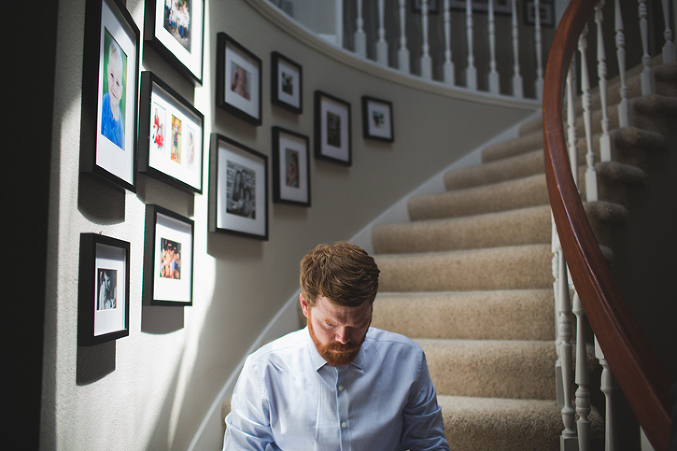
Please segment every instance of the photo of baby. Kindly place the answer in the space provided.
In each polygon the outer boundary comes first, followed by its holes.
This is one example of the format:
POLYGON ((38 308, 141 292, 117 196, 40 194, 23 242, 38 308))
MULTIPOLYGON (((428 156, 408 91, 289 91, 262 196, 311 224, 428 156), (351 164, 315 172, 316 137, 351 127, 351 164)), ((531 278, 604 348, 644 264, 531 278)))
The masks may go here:
POLYGON ((150 137, 152 149, 161 153, 163 152, 164 148, 165 126, 166 110, 155 103, 153 108, 154 112, 151 122, 151 137, 150 137))
POLYGON ((104 64, 103 95, 101 101, 101 134, 121 149, 125 150, 125 132, 124 128, 125 108, 125 101, 124 97, 127 62, 127 56, 106 28, 104 38, 104 64))
POLYGON ((231 91, 239 95, 248 101, 251 98, 249 84, 250 86, 249 80, 251 76, 245 69, 233 62, 232 65, 232 72, 231 91))

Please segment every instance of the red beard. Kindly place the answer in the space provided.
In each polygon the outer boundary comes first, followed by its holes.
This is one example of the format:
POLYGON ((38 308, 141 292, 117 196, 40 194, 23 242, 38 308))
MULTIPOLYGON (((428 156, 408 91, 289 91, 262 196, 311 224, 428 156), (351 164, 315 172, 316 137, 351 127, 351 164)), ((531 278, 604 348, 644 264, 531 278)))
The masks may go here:
POLYGON ((324 345, 325 344, 320 343, 314 331, 311 319, 311 314, 309 310, 307 318, 307 324, 310 335, 318 352, 327 363, 331 366, 344 366, 352 362, 357 356, 361 348, 362 344, 366 338, 366 334, 358 344, 353 343, 343 344, 336 342, 324 345))

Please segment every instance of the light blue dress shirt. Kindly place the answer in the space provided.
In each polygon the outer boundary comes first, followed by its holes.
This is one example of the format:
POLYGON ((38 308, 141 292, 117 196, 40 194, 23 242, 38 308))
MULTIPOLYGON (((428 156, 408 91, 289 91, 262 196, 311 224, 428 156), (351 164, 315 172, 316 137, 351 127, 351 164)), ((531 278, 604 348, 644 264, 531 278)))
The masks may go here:
POLYGON ((444 434, 442 417, 423 351, 415 342, 401 335, 373 328, 369 329, 361 350, 352 364, 339 367, 328 366, 316 349, 308 332, 306 328, 289 334, 261 348, 247 358, 233 393, 230 413, 227 417, 223 450, 350 451, 449 450, 444 434))

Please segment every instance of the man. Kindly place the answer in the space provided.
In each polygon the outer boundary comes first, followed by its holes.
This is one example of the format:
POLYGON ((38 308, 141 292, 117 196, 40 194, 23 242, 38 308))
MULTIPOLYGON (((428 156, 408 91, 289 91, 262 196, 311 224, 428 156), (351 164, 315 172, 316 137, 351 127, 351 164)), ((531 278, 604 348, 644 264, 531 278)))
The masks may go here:
POLYGON ((345 241, 331 245, 320 245, 306 255, 301 262, 301 308, 307 320, 307 328, 287 335, 263 347, 247 358, 233 394, 224 441, 224 451, 243 450, 327 451, 342 450, 380 451, 409 450, 450 450, 445 439, 441 413, 422 349, 404 336, 370 327, 373 302, 377 293, 379 271, 374 260, 362 249, 345 241))

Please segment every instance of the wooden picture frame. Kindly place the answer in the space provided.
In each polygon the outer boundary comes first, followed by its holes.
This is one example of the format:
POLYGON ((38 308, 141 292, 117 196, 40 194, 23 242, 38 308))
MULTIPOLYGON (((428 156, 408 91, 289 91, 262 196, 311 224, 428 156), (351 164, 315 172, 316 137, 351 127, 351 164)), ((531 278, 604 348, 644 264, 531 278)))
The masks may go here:
POLYGON ((273 149, 272 160, 273 184, 273 202, 290 204, 308 207, 311 205, 310 161, 309 140, 307 136, 277 126, 272 128, 273 149))
POLYGON ((324 92, 316 90, 314 100, 314 123, 315 157, 347 166, 352 165, 351 104, 324 92))

